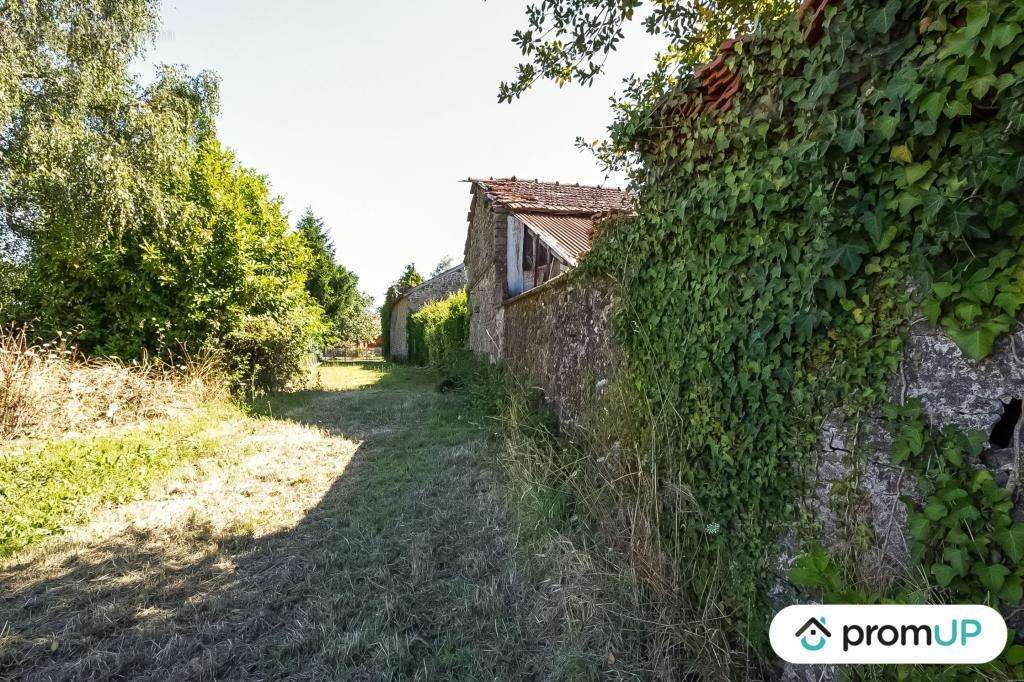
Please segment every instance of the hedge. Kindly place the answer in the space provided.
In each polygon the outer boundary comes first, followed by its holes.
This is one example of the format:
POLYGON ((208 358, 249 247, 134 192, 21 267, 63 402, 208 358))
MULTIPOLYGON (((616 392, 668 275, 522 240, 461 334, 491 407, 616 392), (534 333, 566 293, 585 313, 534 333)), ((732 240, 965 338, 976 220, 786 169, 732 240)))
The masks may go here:
POLYGON ((469 326, 469 314, 467 294, 464 289, 444 299, 427 304, 417 312, 410 315, 407 328, 408 338, 409 360, 412 364, 443 366, 451 363, 457 353, 468 348, 469 326))

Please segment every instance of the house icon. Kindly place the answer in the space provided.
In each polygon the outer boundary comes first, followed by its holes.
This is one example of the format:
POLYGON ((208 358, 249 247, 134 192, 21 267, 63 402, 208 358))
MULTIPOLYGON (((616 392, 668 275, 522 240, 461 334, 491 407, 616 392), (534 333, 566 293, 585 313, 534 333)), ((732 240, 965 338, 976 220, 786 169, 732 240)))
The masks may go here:
POLYGON ((825 619, 810 618, 794 635, 800 638, 802 646, 809 651, 817 651, 823 648, 831 634, 824 624, 825 619), (816 642, 813 638, 817 638, 816 642))

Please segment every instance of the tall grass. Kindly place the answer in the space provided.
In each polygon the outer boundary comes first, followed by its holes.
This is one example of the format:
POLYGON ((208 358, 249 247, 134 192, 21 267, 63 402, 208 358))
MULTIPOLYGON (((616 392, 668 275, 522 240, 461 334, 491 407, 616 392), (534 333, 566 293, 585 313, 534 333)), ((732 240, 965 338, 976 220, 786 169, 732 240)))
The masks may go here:
POLYGON ((689 674, 701 679, 759 679, 766 674, 752 652, 729 636, 731 614, 718 576, 729 559, 705 550, 702 556, 715 555, 720 566, 697 564, 677 536, 677 529, 696 524, 703 528, 709 525, 691 492, 659 473, 656 454, 664 445, 664 433, 678 416, 653 413, 651 405, 622 382, 611 382, 600 396, 592 396, 577 425, 559 424, 536 391, 523 382, 505 378, 506 396, 501 412, 503 443, 499 460, 507 473, 521 536, 530 556, 545 558, 545 569, 556 573, 564 591, 577 596, 567 599, 569 630, 583 647, 606 640, 614 655, 599 661, 591 650, 593 673, 611 666, 625 676, 678 678, 689 674))
POLYGON ((115 358, 90 360, 80 355, 67 335, 52 342, 33 343, 24 328, 8 327, 0 330, 0 557, 7 556, 44 537, 61 532, 69 524, 82 520, 96 505, 121 502, 142 491, 180 463, 218 452, 217 427, 231 412, 225 380, 212 358, 186 359, 176 366, 148 360, 127 364, 115 358))
POLYGON ((0 441, 24 438, 47 438, 94 429, 181 415, 209 401, 226 396, 225 384, 215 359, 210 355, 194 358, 184 353, 177 366, 149 359, 127 363, 115 358, 89 360, 77 351, 71 335, 62 334, 52 341, 33 342, 26 328, 11 325, 0 329, 0 441))

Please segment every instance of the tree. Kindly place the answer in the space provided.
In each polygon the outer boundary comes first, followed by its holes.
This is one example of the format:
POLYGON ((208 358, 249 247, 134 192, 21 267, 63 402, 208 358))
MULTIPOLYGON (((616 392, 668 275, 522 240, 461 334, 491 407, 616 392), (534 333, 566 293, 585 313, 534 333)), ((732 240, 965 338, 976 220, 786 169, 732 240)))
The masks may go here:
POLYGON ((8 271, 0 280, 0 304, 8 305, 21 320, 35 320, 40 335, 80 326, 79 343, 89 352, 127 357, 147 353, 174 356, 185 346, 193 352, 205 347, 222 350, 231 376, 251 390, 281 387, 299 367, 323 332, 322 311, 304 288, 313 255, 303 239, 291 230, 281 206, 264 177, 244 167, 216 139, 215 118, 219 103, 217 78, 211 73, 192 74, 166 67, 151 85, 141 85, 130 68, 153 34, 156 0, 32 0, 0 0, 0 225, 1 267, 8 271), (12 243, 18 250, 14 256, 5 251, 12 243))
POLYGON ((395 302, 403 293, 425 281, 416 269, 413 262, 406 266, 398 280, 388 288, 380 313, 381 321, 381 334, 383 342, 382 352, 386 360, 390 358, 390 332, 391 310, 395 302))
POLYGON ((441 274, 450 269, 454 266, 454 259, 449 255, 444 255, 439 261, 435 267, 431 272, 428 279, 433 278, 441 274))
POLYGON ((647 33, 664 38, 669 46, 655 57, 652 71, 644 76, 633 75, 626 79, 624 95, 613 101, 616 117, 609 129, 610 140, 600 144, 577 140, 580 147, 594 148, 608 169, 622 168, 628 147, 619 142, 643 115, 646 109, 680 78, 692 73, 694 67, 708 60, 723 40, 752 30, 761 17, 777 16, 793 10, 797 0, 541 0, 526 7, 527 28, 514 31, 513 42, 527 59, 516 67, 516 78, 499 84, 499 102, 510 102, 520 97, 540 79, 555 81, 560 87, 574 82, 588 87, 603 72, 605 61, 625 37, 625 25, 640 19, 647 33))
POLYGON ((355 345, 367 343, 373 340, 375 333, 369 330, 373 315, 370 309, 372 300, 358 290, 358 276, 336 262, 335 249, 328 235, 323 221, 314 214, 310 208, 297 223, 297 230, 304 238, 312 253, 312 260, 306 283, 307 292, 320 304, 331 327, 329 342, 344 345, 355 345))

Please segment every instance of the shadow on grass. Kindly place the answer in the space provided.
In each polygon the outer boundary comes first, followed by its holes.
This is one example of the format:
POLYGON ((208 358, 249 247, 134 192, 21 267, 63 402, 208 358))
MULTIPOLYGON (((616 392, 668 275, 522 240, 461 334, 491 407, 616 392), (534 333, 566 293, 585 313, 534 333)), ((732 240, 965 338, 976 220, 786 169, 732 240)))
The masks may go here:
POLYGON ((500 500, 484 457, 484 420, 461 395, 436 391, 437 376, 424 369, 349 363, 322 376, 324 388, 277 397, 254 407, 254 412, 322 429, 336 438, 358 442, 354 455, 320 500, 293 527, 264 536, 246 523, 215 533, 200 515, 170 530, 130 527, 121 533, 12 564, 0 571, 0 677, 24 679, 264 679, 286 677, 302 679, 483 679, 542 676, 551 663, 545 642, 560 619, 555 596, 538 593, 515 569, 500 500))

